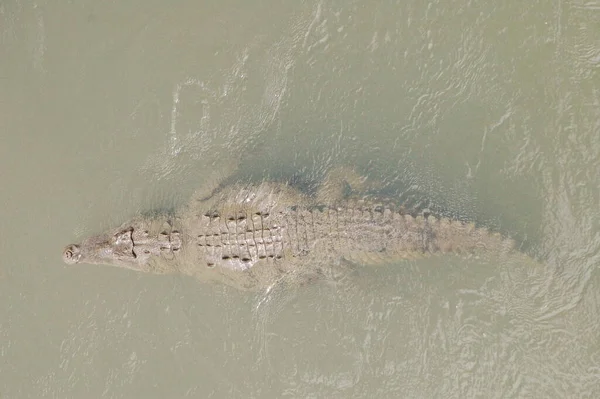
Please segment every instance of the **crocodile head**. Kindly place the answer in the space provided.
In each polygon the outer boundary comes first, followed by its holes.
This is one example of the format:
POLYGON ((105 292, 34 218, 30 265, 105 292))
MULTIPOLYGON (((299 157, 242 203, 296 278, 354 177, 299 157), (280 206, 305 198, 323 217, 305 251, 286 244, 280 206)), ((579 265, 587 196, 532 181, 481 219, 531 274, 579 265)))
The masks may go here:
POLYGON ((132 221, 106 233, 89 237, 78 244, 70 244, 64 250, 62 255, 64 262, 71 265, 80 263, 109 265, 141 271, 148 271, 148 265, 151 258, 157 256, 169 259, 180 249, 181 243, 178 231, 167 228, 156 229, 146 223, 138 221, 132 221))

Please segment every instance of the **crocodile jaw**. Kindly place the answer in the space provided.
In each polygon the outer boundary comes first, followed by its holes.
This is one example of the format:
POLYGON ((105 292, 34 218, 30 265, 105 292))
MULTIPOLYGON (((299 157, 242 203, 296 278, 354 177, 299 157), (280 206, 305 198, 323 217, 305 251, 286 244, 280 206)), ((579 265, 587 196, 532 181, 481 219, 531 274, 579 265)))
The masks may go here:
POLYGON ((69 265, 82 263, 91 264, 102 264, 128 268, 136 270, 140 270, 141 265, 134 249, 134 243, 133 236, 134 228, 130 227, 119 231, 113 234, 104 234, 90 237, 79 244, 71 244, 67 246, 63 252, 63 261, 69 265))
POLYGON ((173 259, 180 250, 182 245, 180 231, 173 230, 171 225, 160 220, 155 220, 150 222, 141 220, 133 220, 115 229, 103 234, 90 237, 79 244, 71 244, 64 249, 62 257, 64 262, 71 265, 80 263, 109 265, 131 269, 138 271, 151 271, 150 263, 153 258, 173 259))

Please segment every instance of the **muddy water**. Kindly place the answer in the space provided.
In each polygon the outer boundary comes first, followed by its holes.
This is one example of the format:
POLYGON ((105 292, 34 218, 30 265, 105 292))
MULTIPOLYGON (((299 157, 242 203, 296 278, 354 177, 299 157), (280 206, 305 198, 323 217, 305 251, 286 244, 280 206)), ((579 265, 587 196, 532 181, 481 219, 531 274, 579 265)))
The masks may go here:
POLYGON ((161 1, 117 3, 8 0, 0 4, 0 253, 0 397, 5 398, 177 398, 181 397, 242 398, 398 398, 552 398, 600 396, 600 217, 600 35, 600 2, 567 1, 557 3, 505 2, 306 2, 182 1, 167 5, 161 1), (60 252, 66 243, 112 226, 142 210, 169 209, 182 203, 197 187, 227 174, 244 180, 281 179, 312 190, 328 169, 337 165, 351 165, 366 176, 381 180, 383 193, 509 233, 540 263, 536 265, 444 257, 358 270, 356 276, 301 288, 279 287, 252 296, 178 277, 141 276, 129 271, 98 267, 68 268, 61 263, 60 252))

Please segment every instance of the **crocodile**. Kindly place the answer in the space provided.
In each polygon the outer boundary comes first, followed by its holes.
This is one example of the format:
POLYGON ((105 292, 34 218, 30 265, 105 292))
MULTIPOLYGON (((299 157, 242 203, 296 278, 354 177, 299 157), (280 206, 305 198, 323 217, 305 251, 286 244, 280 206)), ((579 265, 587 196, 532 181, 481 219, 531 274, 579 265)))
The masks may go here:
POLYGON ((514 240, 468 222, 422 214, 411 214, 392 200, 364 197, 321 199, 320 195, 310 195, 288 184, 268 182, 253 185, 233 184, 219 187, 207 195, 197 194, 186 205, 171 213, 138 216, 116 228, 102 234, 91 236, 80 243, 68 245, 63 252, 63 261, 68 264, 105 264, 155 274, 179 273, 192 276, 204 282, 218 282, 244 290, 255 290, 267 288, 283 278, 296 278, 303 281, 327 275, 326 265, 378 264, 405 259, 415 259, 434 254, 452 253, 467 256, 489 253, 504 254, 516 252, 514 240))

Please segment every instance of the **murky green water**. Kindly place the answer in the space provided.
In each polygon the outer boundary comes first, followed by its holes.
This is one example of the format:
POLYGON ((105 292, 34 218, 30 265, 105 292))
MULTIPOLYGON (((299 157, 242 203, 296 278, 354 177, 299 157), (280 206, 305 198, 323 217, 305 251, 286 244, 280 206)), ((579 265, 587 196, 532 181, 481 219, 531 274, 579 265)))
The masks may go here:
POLYGON ((0 3, 0 253, 0 397, 5 398, 376 398, 555 398, 600 396, 600 177, 600 3, 596 1, 533 2, 333 2, 153 1, 125 3, 8 0, 0 3), (363 271, 356 280, 250 295, 177 277, 146 276, 108 267, 64 267, 59 256, 65 243, 115 225, 139 211, 176 206, 216 173, 232 173, 244 179, 274 178, 298 182, 310 189, 335 165, 351 165, 364 174, 383 181, 385 193, 510 233, 540 262, 540 266, 469 261, 451 257, 401 263, 363 271))

